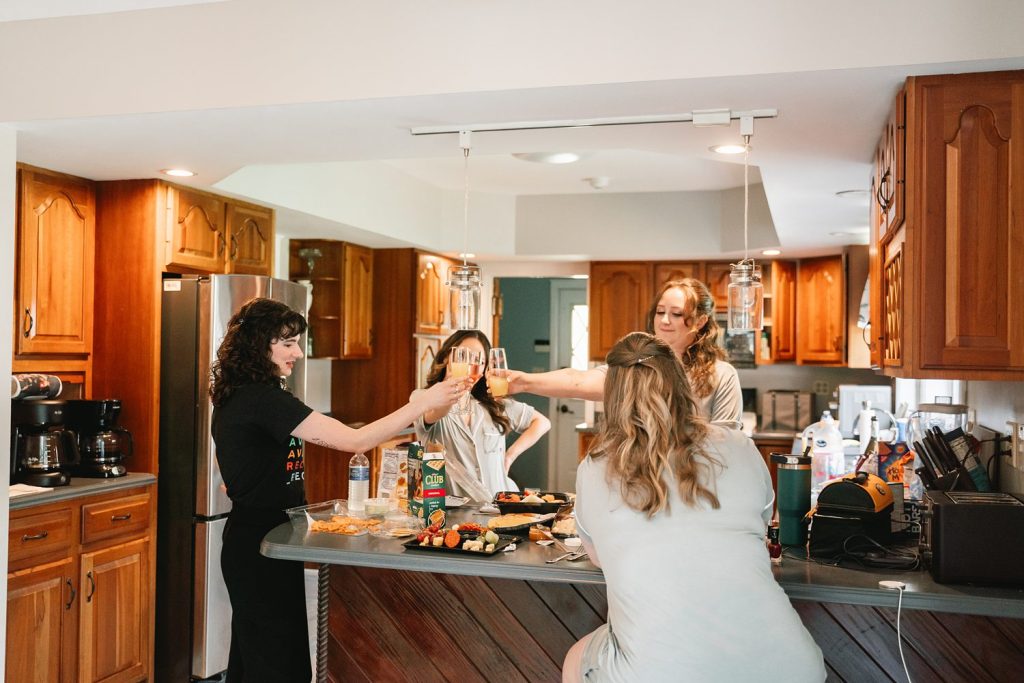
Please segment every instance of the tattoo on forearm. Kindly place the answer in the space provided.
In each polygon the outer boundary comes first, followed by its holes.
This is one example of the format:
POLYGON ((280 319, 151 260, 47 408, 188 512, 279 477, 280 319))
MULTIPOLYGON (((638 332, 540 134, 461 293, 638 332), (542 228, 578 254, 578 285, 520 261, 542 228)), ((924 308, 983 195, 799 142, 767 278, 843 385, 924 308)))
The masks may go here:
POLYGON ((325 440, 318 438, 311 438, 306 440, 308 441, 321 446, 332 449, 337 448, 333 444, 325 440))

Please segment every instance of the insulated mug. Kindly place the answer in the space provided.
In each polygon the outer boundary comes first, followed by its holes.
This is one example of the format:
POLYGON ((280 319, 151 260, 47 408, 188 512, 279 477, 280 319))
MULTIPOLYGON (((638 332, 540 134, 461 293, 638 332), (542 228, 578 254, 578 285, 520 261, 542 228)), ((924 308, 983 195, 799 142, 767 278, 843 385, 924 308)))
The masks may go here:
POLYGON ((783 545, 803 545, 806 541, 806 525, 804 518, 810 508, 811 476, 811 457, 797 454, 782 454, 774 453, 770 456, 772 462, 777 465, 777 482, 776 503, 779 517, 780 541, 783 545))

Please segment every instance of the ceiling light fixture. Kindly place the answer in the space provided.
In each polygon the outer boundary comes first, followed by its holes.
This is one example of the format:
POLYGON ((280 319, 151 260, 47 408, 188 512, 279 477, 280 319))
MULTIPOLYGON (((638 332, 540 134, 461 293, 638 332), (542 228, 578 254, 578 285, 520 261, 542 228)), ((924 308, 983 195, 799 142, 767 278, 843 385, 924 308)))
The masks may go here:
POLYGON ((162 169, 161 172, 167 175, 177 177, 191 177, 197 174, 187 169, 177 168, 170 168, 168 169, 162 169))
POLYGON ((609 186, 610 182, 610 177, 604 176, 594 176, 581 179, 585 182, 589 183, 592 188, 596 190, 602 190, 609 186))
POLYGON ((562 164, 575 163, 586 156, 575 152, 532 152, 530 153, 513 153, 512 156, 520 160, 538 163, 554 164, 558 165, 562 164))
POLYGON ((721 144, 709 147, 709 151, 711 151, 719 154, 730 155, 742 154, 750 148, 746 146, 737 144, 721 144))
POLYGON ((740 132, 743 139, 744 159, 744 258, 740 262, 732 264, 728 289, 728 305, 727 328, 731 331, 757 331, 762 329, 763 291, 761 280, 761 268, 748 255, 749 189, 749 142, 753 132, 753 117, 742 117, 740 121, 740 132))
POLYGON ((464 244, 460 256, 463 260, 461 264, 453 265, 448 268, 448 279, 446 284, 449 288, 452 327, 457 330, 467 330, 478 329, 478 320, 482 283, 481 273, 478 266, 468 264, 466 259, 472 257, 468 249, 469 219, 468 219, 470 191, 468 162, 471 145, 471 131, 465 130, 460 132, 459 139, 464 158, 464 244))
POLYGON ((777 249, 766 249, 762 251, 762 255, 767 256, 777 256, 781 254, 781 250, 777 249))

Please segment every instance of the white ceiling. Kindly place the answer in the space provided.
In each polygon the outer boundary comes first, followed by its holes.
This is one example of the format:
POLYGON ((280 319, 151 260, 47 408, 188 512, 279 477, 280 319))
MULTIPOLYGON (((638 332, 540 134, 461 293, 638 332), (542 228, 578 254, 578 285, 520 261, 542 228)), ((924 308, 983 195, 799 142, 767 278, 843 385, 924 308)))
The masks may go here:
MULTIPOLYGON (((752 182, 762 181, 780 244, 791 255, 818 253, 865 240, 866 203, 836 197, 836 191, 868 188, 872 154, 894 94, 908 75, 1024 67, 1024 43, 1011 27, 1024 25, 1024 2, 908 2, 895 9, 881 0, 865 0, 856 13, 820 10, 810 17, 801 3, 782 3, 774 13, 750 0, 716 10, 718 19, 728 20, 730 8, 762 25, 742 29, 759 42, 736 46, 736 37, 717 36, 701 23, 717 18, 709 9, 661 0, 644 7, 647 17, 602 0, 590 3, 394 2, 410 10, 401 25, 361 3, 305 0, 280 7, 267 0, 235 0, 199 5, 138 0, 135 12, 0 23, 0 90, 12 96, 0 105, 0 120, 18 129, 18 160, 98 180, 156 176, 159 169, 182 164, 200 173, 191 183, 207 188, 250 166, 338 162, 390 167, 428 186, 458 192, 464 184, 463 162, 456 135, 412 137, 411 127, 682 113, 702 109, 779 109, 779 118, 756 121, 751 154, 752 182), (52 37, 63 39, 70 58, 9 59, 13 52, 52 37), (576 23, 558 46, 499 27, 545 27, 545 36, 564 13, 576 23), (872 10, 909 11, 928 7, 928 15, 916 15, 916 33, 875 20, 872 10), (175 69, 173 49, 184 46, 190 62, 175 69), (219 25, 222 44, 211 47, 207 38, 219 25), (464 25, 438 24, 464 11, 464 25), (280 24, 309 18, 300 31, 280 24), (646 44, 664 58, 655 60, 639 46, 646 44), (380 52, 400 43, 402 54, 380 52)), ((503 195, 716 191, 742 185, 742 159, 709 153, 709 145, 738 141, 738 126, 701 128, 680 124, 475 133, 469 165, 472 191, 503 195), (556 166, 520 161, 511 153, 565 150, 589 153, 580 163, 556 166), (609 187, 596 191, 584 178, 608 176, 609 187)), ((303 230, 322 230, 332 216, 305 219, 284 210, 280 220, 301 222, 303 230)), ((132 9, 133 0, 108 1, 82 4, 100 12, 132 9)), ((38 3, 16 2, 0 19, 27 19, 17 12, 38 3)), ((53 17, 72 10, 51 2, 53 17)))

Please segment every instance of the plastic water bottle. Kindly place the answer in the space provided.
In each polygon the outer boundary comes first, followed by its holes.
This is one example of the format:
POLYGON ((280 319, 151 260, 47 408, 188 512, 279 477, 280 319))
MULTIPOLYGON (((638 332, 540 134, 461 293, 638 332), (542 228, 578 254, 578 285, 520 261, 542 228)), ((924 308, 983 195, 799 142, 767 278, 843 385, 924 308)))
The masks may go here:
POLYGON ((368 460, 364 454, 359 453, 352 456, 348 468, 348 509, 352 511, 360 511, 364 510, 369 491, 370 469, 368 460))
POLYGON ((823 412, 820 421, 810 426, 804 433, 810 433, 812 438, 811 453, 811 498, 812 506, 816 501, 817 497, 826 482, 844 473, 845 465, 841 433, 829 410, 823 412))

